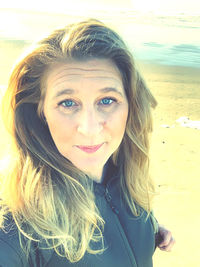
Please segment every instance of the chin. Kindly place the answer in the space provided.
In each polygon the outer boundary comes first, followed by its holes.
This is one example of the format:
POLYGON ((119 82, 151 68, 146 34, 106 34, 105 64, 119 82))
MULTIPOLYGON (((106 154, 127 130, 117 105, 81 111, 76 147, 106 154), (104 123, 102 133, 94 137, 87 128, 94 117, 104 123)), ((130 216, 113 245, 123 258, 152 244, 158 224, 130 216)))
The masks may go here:
POLYGON ((73 163, 75 166, 81 170, 86 173, 91 173, 91 174, 95 173, 95 171, 100 169, 102 170, 107 160, 107 157, 105 160, 105 158, 100 160, 100 159, 89 158, 91 159, 83 160, 80 165, 80 161, 76 163, 76 162, 73 163))

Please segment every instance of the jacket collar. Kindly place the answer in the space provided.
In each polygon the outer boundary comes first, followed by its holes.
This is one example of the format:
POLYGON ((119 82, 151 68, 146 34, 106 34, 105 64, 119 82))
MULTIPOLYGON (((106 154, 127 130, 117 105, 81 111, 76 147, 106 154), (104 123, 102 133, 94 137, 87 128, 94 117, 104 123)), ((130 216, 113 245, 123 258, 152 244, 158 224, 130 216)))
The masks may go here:
POLYGON ((100 183, 93 181, 93 183, 94 193, 98 195, 103 196, 105 192, 106 188, 108 188, 114 181, 118 181, 119 175, 119 168, 113 164, 111 157, 109 159, 106 163, 103 169, 102 180, 102 182, 100 183))

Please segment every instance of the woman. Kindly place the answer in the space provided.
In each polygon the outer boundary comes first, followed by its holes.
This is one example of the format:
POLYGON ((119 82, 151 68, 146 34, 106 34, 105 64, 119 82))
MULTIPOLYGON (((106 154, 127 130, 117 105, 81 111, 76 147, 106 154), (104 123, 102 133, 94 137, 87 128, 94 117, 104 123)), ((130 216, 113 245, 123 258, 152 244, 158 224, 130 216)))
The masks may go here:
POLYGON ((174 242, 169 231, 158 226, 153 216, 151 203, 154 192, 153 184, 149 177, 148 168, 149 163, 148 152, 149 148, 148 135, 152 131, 151 108, 156 106, 156 101, 146 86, 136 69, 130 53, 119 35, 99 21, 87 20, 54 32, 47 38, 42 41, 14 68, 3 104, 4 114, 11 130, 14 140, 15 157, 6 179, 2 179, 1 202, 2 228, 0 235, 0 266, 79 266, 84 267, 137 266, 146 267, 152 266, 152 256, 155 249, 155 235, 161 238, 160 248, 169 251, 174 242))

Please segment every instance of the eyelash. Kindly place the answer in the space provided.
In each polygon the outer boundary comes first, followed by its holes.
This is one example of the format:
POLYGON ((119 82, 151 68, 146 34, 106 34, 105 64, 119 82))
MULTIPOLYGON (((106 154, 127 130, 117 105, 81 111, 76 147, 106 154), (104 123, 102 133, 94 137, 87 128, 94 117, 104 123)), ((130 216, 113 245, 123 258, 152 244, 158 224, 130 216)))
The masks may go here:
MULTIPOLYGON (((117 100, 115 98, 111 97, 106 97, 102 99, 98 102, 98 105, 106 107, 108 107, 112 105, 112 103, 116 102, 117 104, 117 100), (99 103, 104 100, 107 100, 112 101, 111 103, 107 104, 103 103, 105 104, 101 103, 103 104, 99 103)), ((67 109, 71 109, 75 106, 78 106, 78 104, 76 104, 76 102, 71 99, 67 99, 58 103, 58 106, 61 106, 67 109), (64 106, 63 104, 67 102, 70 102, 74 104, 70 106, 64 106)))
POLYGON ((109 100, 110 101, 111 99, 112 102, 108 104, 99 104, 104 106, 108 106, 113 105, 111 104, 118 101, 114 98, 110 97, 106 97, 102 99, 98 102, 100 102, 104 100, 109 100))
POLYGON ((73 106, 77 106, 77 105, 73 100, 69 99, 67 99, 58 103, 58 106, 61 106, 65 108, 72 108, 73 106), (67 102, 71 102, 75 103, 74 105, 70 106, 64 106, 63 104, 67 102))

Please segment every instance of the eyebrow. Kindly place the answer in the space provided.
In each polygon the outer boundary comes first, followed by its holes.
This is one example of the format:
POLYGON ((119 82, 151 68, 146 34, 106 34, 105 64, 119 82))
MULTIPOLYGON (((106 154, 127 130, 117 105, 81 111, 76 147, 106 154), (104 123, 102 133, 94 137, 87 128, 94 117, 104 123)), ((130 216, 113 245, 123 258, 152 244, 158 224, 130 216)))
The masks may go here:
POLYGON ((72 89, 63 89, 65 90, 61 90, 57 92, 55 96, 56 98, 63 95, 67 94, 70 95, 75 93, 76 91, 72 89))
MULTIPOLYGON (((56 98, 63 95, 71 95, 77 93, 78 93, 78 91, 71 89, 65 89, 58 91, 55 96, 56 98)), ((116 93, 123 97, 123 95, 120 91, 113 87, 106 87, 99 90, 99 91, 103 93, 115 92, 116 93)))

